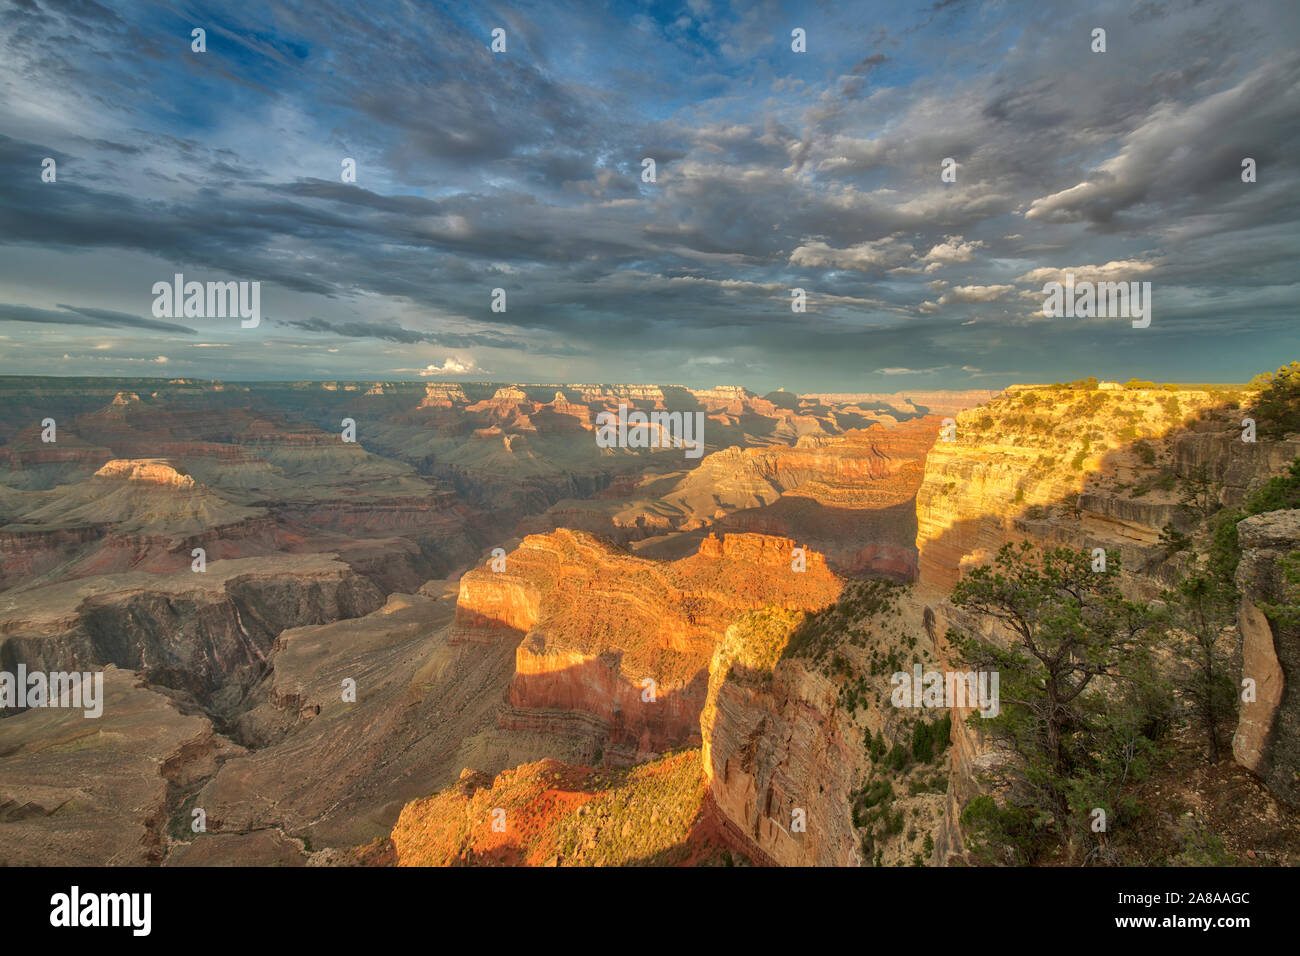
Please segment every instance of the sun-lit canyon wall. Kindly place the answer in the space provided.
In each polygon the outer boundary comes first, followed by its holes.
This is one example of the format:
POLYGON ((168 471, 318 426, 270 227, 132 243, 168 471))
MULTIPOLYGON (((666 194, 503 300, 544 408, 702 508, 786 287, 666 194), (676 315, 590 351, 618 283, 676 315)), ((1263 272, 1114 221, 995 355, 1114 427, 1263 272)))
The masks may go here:
MULTIPOLYGON (((916 500, 920 584, 938 595, 950 590, 966 567, 989 560, 1002 544, 1025 537, 1121 550, 1126 572, 1133 575, 1145 563, 1165 523, 1182 524, 1177 486, 1182 429, 1195 426, 1196 415, 1224 404, 1222 395, 1202 390, 1129 389, 1106 383, 1092 390, 1015 385, 984 406, 957 414, 951 441, 939 439, 931 449, 916 500)), ((1220 459, 1237 452, 1228 443, 1235 438, 1247 457, 1259 454, 1243 445, 1239 431, 1190 441, 1208 458, 1216 445, 1220 459)), ((1227 423, 1216 418, 1211 426, 1222 432, 1227 423)), ((1256 475, 1268 470, 1267 463, 1264 467, 1247 469, 1256 475)))
POLYGON ((850 795, 863 768, 861 731, 839 710, 837 683, 800 659, 778 660, 786 639, 780 633, 790 621, 779 618, 775 621, 752 622, 730 627, 711 658, 707 701, 700 718, 703 740, 703 762, 712 797, 720 813, 767 858, 781 865, 861 865, 858 843, 851 816, 850 795), (797 815, 805 829, 795 831, 797 815))
POLYGON ((610 759, 628 763, 671 748, 699 744, 699 718, 707 688, 707 670, 717 637, 737 615, 767 605, 813 609, 833 602, 841 587, 819 554, 805 554, 803 571, 794 570, 793 541, 757 535, 732 535, 704 540, 696 554, 667 564, 638 558, 586 533, 562 529, 545 535, 530 535, 493 570, 490 565, 467 572, 461 580, 453 639, 461 642, 516 641, 516 670, 500 722, 504 728, 585 735, 610 759))
MULTIPOLYGON (((954 441, 937 441, 928 458, 917 501, 920 594, 929 605, 939 631, 987 628, 945 600, 964 570, 990 560, 1002 544, 1029 538, 1042 546, 1061 545, 1090 550, 1099 547, 1118 552, 1122 562, 1121 589, 1133 599, 1151 600, 1179 580, 1187 555, 1169 554, 1159 538, 1166 524, 1183 533, 1193 530, 1197 520, 1181 505, 1186 480, 1203 477, 1213 483, 1216 504, 1236 505, 1300 454, 1300 439, 1242 441, 1240 396, 1200 389, 1126 388, 1104 382, 1098 389, 1063 389, 1039 386, 1013 386, 985 406, 957 414, 954 441)), ((963 853, 959 811, 979 790, 979 768, 993 757, 977 728, 954 718, 952 734, 952 766, 943 839, 937 853, 938 862, 963 853)), ((1286 654, 1300 666, 1300 656, 1284 637, 1278 640, 1247 598, 1240 616, 1248 665, 1267 675, 1276 672, 1275 655, 1286 654)), ((1272 765, 1262 751, 1280 739, 1268 731, 1280 717, 1280 691, 1243 710, 1237 757, 1272 765)), ((1259 566, 1271 566, 1271 552, 1261 544, 1259 566)))

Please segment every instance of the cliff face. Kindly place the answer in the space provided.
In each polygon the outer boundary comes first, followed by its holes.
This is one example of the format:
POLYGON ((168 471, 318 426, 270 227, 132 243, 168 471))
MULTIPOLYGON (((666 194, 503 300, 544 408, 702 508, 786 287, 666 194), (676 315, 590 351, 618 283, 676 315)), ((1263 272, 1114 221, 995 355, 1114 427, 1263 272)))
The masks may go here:
POLYGON ((986 390, 929 390, 894 393, 830 393, 808 394, 805 398, 835 405, 850 405, 864 408, 883 407, 893 408, 919 415, 949 416, 976 406, 993 398, 998 393, 986 390))
POLYGON ((582 528, 626 543, 679 531, 709 529, 786 537, 824 555, 835 570, 852 574, 877 573, 904 579, 914 575, 916 523, 913 500, 922 477, 925 456, 937 433, 938 418, 922 418, 890 427, 880 426, 850 430, 839 436, 803 435, 791 445, 778 444, 757 448, 728 447, 704 457, 696 468, 671 480, 655 475, 640 481, 622 478, 596 497, 583 501, 566 500, 520 523, 521 530, 537 532, 559 527, 582 528))
POLYGON ((838 686, 801 660, 758 661, 748 632, 732 626, 710 661, 708 696, 701 718, 704 768, 714 802, 721 813, 769 859, 781 865, 860 865, 859 843, 851 815, 851 794, 861 770, 862 735, 838 706, 838 686))
POLYGON ((933 714, 891 706, 891 674, 919 663, 929 669, 936 660, 930 640, 917 641, 916 634, 924 634, 923 609, 910 588, 869 581, 849 584, 834 607, 815 614, 763 610, 735 621, 711 658, 707 702, 701 717, 704 765, 714 803, 737 837, 746 840, 755 858, 785 865, 916 865, 941 839, 944 808, 945 741, 932 754, 886 762, 885 753, 912 755, 912 737, 919 730, 930 736, 933 714))
POLYGON ((914 501, 923 476, 925 461, 937 434, 939 419, 928 416, 891 427, 879 426, 847 432, 844 436, 801 438, 793 449, 768 449, 758 457, 762 474, 781 492, 777 499, 723 516, 717 524, 726 530, 745 530, 791 537, 825 554, 832 567, 844 573, 885 575, 905 581, 916 574, 916 516, 914 501))
POLYGON ((94 668, 110 664, 144 673, 151 682, 191 694, 214 714, 236 711, 245 691, 262 676, 273 641, 284 628, 359 616, 384 604, 380 589, 345 565, 323 557, 312 556, 293 559, 247 559, 223 562, 204 575, 184 571, 169 575, 105 575, 82 587, 74 581, 22 593, 22 599, 0 603, 0 663, 10 672, 21 662, 31 670, 47 671, 94 668))
POLYGON ((1213 481, 1223 485, 1221 500, 1224 505, 1236 506, 1267 477, 1283 473, 1300 452, 1300 439, 1241 442, 1239 425, 1242 415, 1221 415, 1224 427, 1210 431, 1186 431, 1174 436, 1172 444, 1172 468, 1178 475, 1192 475, 1201 470, 1213 481))
POLYGON ((1120 550, 1126 591, 1147 598, 1176 579, 1176 567, 1166 566, 1158 538, 1166 523, 1186 532, 1193 522, 1180 507, 1180 482, 1200 472, 1224 486, 1217 503, 1234 504, 1300 453, 1300 441, 1242 443, 1239 411, 1222 408, 1225 398, 1211 391, 1103 388, 1091 391, 1022 386, 1010 389, 985 406, 957 415, 954 441, 937 440, 929 454, 916 500, 920 584, 934 596, 948 592, 968 566, 987 561, 1005 542, 1030 537, 1047 543, 1120 550))
POLYGON ((918 526, 919 580, 925 589, 938 593, 949 591, 967 566, 988 560, 1004 542, 1023 536, 1015 522, 1042 511, 1042 518, 1059 517, 1063 526, 1086 528, 1117 541, 1154 545, 1163 523, 1171 518, 1178 497, 1168 492, 1153 491, 1125 514, 1108 508, 1110 479, 1134 481, 1147 465, 1127 448, 1140 439, 1149 444, 1157 462, 1170 457, 1166 435, 1183 424, 1183 416, 1213 405, 1215 397, 1205 392, 1112 389, 1091 391, 1024 388, 1006 391, 983 407, 958 413, 950 440, 938 440, 930 452, 916 502, 918 526), (1076 496, 1080 508, 1090 508, 1085 521, 1066 513, 1076 496))
POLYGON ((1293 806, 1300 806, 1300 625, 1268 616, 1260 603, 1283 604, 1283 573, 1279 561, 1300 548, 1300 509, 1255 515, 1237 524, 1238 542, 1243 554, 1237 571, 1237 583, 1243 595, 1238 617, 1243 643, 1243 676, 1255 680, 1256 700, 1241 703, 1237 732, 1232 740, 1235 760, 1260 776, 1278 796, 1293 806))
POLYGON ((564 530, 527 537, 505 560, 505 570, 475 569, 462 577, 453 635, 460 642, 516 641, 516 672, 501 721, 504 727, 588 734, 610 759, 631 761, 671 748, 699 743, 698 719, 707 687, 707 666, 717 640, 735 616, 766 604, 804 609, 833 603, 840 586, 817 553, 806 555, 806 571, 794 572, 791 541, 755 535, 736 535, 706 539, 696 555, 666 564, 636 557, 581 532, 564 530))
POLYGON ((661 690, 656 687, 653 700, 643 681, 628 681, 607 654, 592 658, 579 651, 558 650, 532 635, 516 648, 515 674, 508 691, 508 704, 518 712, 505 712, 500 725, 511 729, 543 731, 549 726, 579 731, 585 725, 607 741, 606 748, 612 759, 623 757, 635 760, 681 746, 699 746, 698 716, 703 705, 705 680, 703 674, 661 690))
MULTIPOLYGON (((1190 534, 1198 523, 1182 504, 1186 483, 1203 477, 1213 484, 1211 507, 1234 505, 1300 454, 1300 440, 1241 442, 1241 412, 1220 394, 1202 390, 1124 389, 1113 386, 1088 391, 1018 385, 984 406, 957 415, 955 440, 934 443, 917 497, 920 594, 929 606, 936 632, 985 630, 986 636, 996 638, 982 623, 948 604, 945 597, 967 568, 989 561, 1002 544, 1028 538, 1043 546, 1117 549, 1122 559, 1121 589, 1132 599, 1152 600, 1181 577, 1185 556, 1168 554, 1159 539, 1166 524, 1190 534)), ((1278 638, 1249 597, 1240 615, 1248 668, 1260 684, 1260 701, 1244 710, 1235 747, 1243 763, 1271 767, 1277 737, 1271 729, 1287 712, 1277 658, 1290 638, 1278 638)), ((938 863, 963 853, 959 811, 978 791, 981 768, 996 759, 979 732, 953 713, 952 771, 938 863)), ((1262 525, 1256 534, 1243 521, 1243 542, 1260 540, 1258 557, 1243 561, 1244 574, 1267 576, 1286 534, 1268 538, 1262 525)), ((1249 594, 1251 579, 1241 579, 1249 594)))
POLYGON ((210 833, 170 852, 168 862, 263 862, 262 852, 243 844, 258 833, 282 831, 309 840, 315 848, 361 845, 388 834, 405 802, 451 783, 467 764, 492 773, 552 753, 570 756, 558 742, 501 733, 492 725, 514 667, 509 646, 453 645, 446 641, 455 597, 432 585, 425 595, 392 595, 384 606, 363 617, 283 631, 273 645, 267 677, 257 688, 257 705, 239 716, 234 730, 251 750, 227 762, 198 791, 193 803, 207 810, 210 833), (344 697, 343 681, 355 681, 355 697, 344 697))
POLYGON ((31 581, 57 568, 87 547, 104 538, 104 528, 95 526, 85 526, 75 528, 48 530, 33 529, 0 531, 0 592, 24 581, 31 581))
MULTIPOLYGON (((921 627, 921 606, 909 598, 909 590, 875 581, 850 584, 836 605, 816 614, 770 606, 741 615, 728 629, 710 657, 706 703, 699 717, 703 746, 624 770, 592 770, 551 761, 518 767, 494 777, 466 769, 457 784, 432 797, 407 804, 392 835, 402 865, 510 864, 559 865, 623 862, 700 862, 701 845, 767 865, 914 865, 939 830, 944 798, 937 782, 946 772, 943 755, 886 771, 865 742, 879 738, 878 759, 890 745, 907 747, 919 715, 889 706, 889 669, 906 654, 928 665, 934 658, 908 638, 921 627), (503 828, 492 830, 492 812, 504 809, 503 828)), ((725 554, 726 542, 712 546, 725 554)))
MULTIPOLYGON (((0 866, 67 865, 71 866, 142 865, 160 863, 165 851, 165 831, 176 808, 175 795, 215 771, 221 762, 244 751, 215 732, 208 718, 182 713, 174 702, 141 686, 135 674, 109 666, 104 671, 102 717, 87 721, 80 710, 60 708, 34 709, 3 719, 4 751, 0 766, 0 866)), ((189 827, 188 817, 179 826, 189 827)))

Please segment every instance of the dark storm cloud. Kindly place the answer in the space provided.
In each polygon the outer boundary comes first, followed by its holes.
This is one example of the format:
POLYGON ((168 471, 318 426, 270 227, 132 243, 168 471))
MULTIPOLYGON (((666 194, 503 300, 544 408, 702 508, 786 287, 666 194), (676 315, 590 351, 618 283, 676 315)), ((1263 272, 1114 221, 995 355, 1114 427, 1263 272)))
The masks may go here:
MULTIPOLYGON (((508 337, 494 334, 430 332, 409 329, 399 325, 375 321, 332 322, 316 317, 306 319, 281 321, 282 325, 311 332, 347 338, 373 339, 404 344, 424 343, 449 348, 470 348, 474 347, 507 348, 518 347, 518 343, 508 337)), ((586 350, 563 345, 548 345, 529 343, 524 347, 530 354, 547 355, 588 355, 586 350)))
POLYGON ((89 307, 77 307, 61 304, 54 310, 0 303, 0 321, 64 325, 74 325, 152 330, 194 335, 194 330, 177 324, 140 317, 125 313, 89 307))
MULTIPOLYGON (((1238 376, 1260 351, 1292 348, 1297 338, 1279 319, 1295 290, 1300 206, 1300 62, 1295 9, 1284 3, 1102 4, 1084 14, 1063 2, 982 9, 954 2, 871 11, 791 4, 514 7, 327 3, 185 13, 143 4, 27 3, 0 15, 0 41, 15 67, 0 83, 0 243, 37 253, 151 257, 112 304, 147 309, 149 282, 183 270, 188 278, 262 280, 264 308, 298 333, 428 349, 502 349, 555 360, 587 356, 621 372, 735 365, 799 385, 779 370, 853 384, 877 369, 930 369, 924 381, 985 385, 962 367, 1009 370, 1036 355, 1050 369, 1074 363, 1100 375, 1143 355, 1179 358, 1170 375, 1203 379, 1230 353, 1238 376), (1042 322, 1028 276, 1110 263, 1156 285, 1158 332, 1121 343, 1112 326, 1042 322), (1233 354, 1206 344, 1215 308, 1252 339, 1233 354), (209 53, 189 52, 189 21, 207 23, 209 53), (808 29, 809 53, 789 53, 789 27, 808 29), (59 159, 58 184, 38 180, 43 156, 59 159), (807 289, 810 312, 790 312, 790 288, 807 289), (1090 52, 1090 30, 1108 27, 1108 53, 1090 52), (494 26, 508 30, 507 54, 487 49, 494 26), (357 160, 357 183, 337 179, 342 157, 357 160), (1242 157, 1257 160, 1258 183, 1240 182, 1242 157), (942 158, 957 160, 957 183, 940 182, 942 158), (490 311, 492 289, 507 290, 508 311, 490 311), (656 160, 657 182, 642 181, 642 158, 656 160), (431 315, 460 319, 444 330, 431 315)), ((94 301, 100 290, 69 266, 22 279, 47 289, 42 301, 94 301)), ((37 312, 88 321, 88 309, 37 312)))

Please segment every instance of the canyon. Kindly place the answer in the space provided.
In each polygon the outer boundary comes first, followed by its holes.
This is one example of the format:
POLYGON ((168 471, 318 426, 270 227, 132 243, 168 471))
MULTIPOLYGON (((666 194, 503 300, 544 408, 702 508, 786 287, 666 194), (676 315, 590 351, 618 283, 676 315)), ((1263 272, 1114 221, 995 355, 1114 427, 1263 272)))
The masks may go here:
MULTIPOLYGON (((1300 455, 1300 435, 1241 442, 1242 388, 1026 385, 995 392, 810 395, 659 386, 0 379, 0 669, 104 670, 107 700, 102 720, 55 708, 0 713, 0 863, 325 865, 954 865, 968 862, 962 808, 987 789, 983 773, 1003 758, 966 714, 890 707, 890 673, 950 664, 947 634, 985 627, 947 598, 962 575, 1014 540, 1117 553, 1124 593, 1152 601, 1185 573, 1191 554, 1168 550, 1167 529, 1199 535, 1178 485, 1193 478, 1212 484, 1218 507, 1238 507, 1300 455), (604 448, 595 440, 598 416, 618 408, 703 415, 704 453, 697 461, 676 448, 604 448), (42 442, 40 421, 58 420, 57 442, 42 442)), ((1297 533, 1295 510, 1249 516, 1240 526, 1238 673, 1255 675, 1259 695, 1241 709, 1231 764, 1258 784, 1251 804, 1270 824, 1278 862, 1300 855, 1294 628, 1270 616, 1297 533)))

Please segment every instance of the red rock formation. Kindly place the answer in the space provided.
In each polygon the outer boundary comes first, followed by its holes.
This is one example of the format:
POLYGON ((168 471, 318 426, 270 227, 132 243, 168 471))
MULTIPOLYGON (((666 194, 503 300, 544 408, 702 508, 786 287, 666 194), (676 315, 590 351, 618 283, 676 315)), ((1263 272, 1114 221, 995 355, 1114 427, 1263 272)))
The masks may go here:
POLYGON ((805 435, 794 446, 774 445, 758 448, 727 448, 712 454, 666 489, 656 476, 626 476, 589 501, 564 501, 544 514, 523 519, 518 529, 525 533, 567 527, 583 529, 626 542, 660 534, 712 526, 722 532, 745 532, 787 537, 824 554, 836 570, 908 578, 915 573, 915 516, 913 500, 922 478, 925 456, 937 434, 939 419, 923 418, 890 428, 874 427, 833 437, 805 435))
POLYGON ((707 701, 701 716, 704 770, 716 809, 764 856, 781 865, 861 865, 849 802, 862 762, 862 734, 838 708, 838 684, 800 660, 772 660, 784 649, 785 637, 795 619, 782 619, 780 647, 755 649, 750 628, 731 627, 711 660, 707 701))
POLYGON ((460 385, 441 383, 427 385, 425 395, 420 403, 419 408, 451 408, 457 405, 468 405, 469 401, 460 385))
MULTIPOLYGON (((584 533, 560 530, 548 535, 529 536, 506 558, 503 572, 479 568, 462 576, 455 629, 456 641, 519 640, 509 702, 517 711, 581 711, 597 719, 611 755, 633 758, 698 741, 698 717, 707 686, 707 665, 717 639, 729 620, 745 611, 768 605, 812 610, 834 601, 840 586, 818 553, 807 553, 805 572, 793 572, 792 541, 755 535, 730 535, 706 540, 696 555, 668 564, 638 558, 584 533), (651 701, 646 680, 654 681, 651 701)), ((536 718, 507 713, 502 719, 505 726, 537 726, 536 718)))

